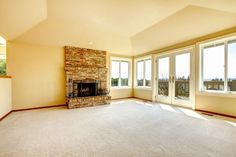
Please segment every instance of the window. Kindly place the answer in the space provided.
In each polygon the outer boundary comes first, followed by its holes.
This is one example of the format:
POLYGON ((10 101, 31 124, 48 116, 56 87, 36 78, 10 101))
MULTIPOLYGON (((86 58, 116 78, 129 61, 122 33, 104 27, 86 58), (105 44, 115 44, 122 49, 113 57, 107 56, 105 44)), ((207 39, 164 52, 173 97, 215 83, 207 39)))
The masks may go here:
POLYGON ((137 86, 141 86, 142 88, 142 86, 151 87, 151 82, 152 64, 151 59, 144 59, 146 60, 141 60, 137 61, 137 86))
POLYGON ((203 49, 203 81, 204 89, 207 90, 218 90, 223 91, 224 89, 224 49, 224 45, 220 44, 222 45, 211 46, 213 47, 207 47, 203 49))
POLYGON ((119 82, 120 68, 119 63, 120 65, 119 61, 112 61, 112 69, 111 82, 111 86, 116 87, 114 86, 119 86, 119 82))
POLYGON ((227 64, 228 62, 227 68, 228 66, 227 71, 228 69, 227 73, 228 75, 227 77, 228 91, 236 91, 236 69, 235 71, 236 65, 236 61, 235 63, 236 57, 236 41, 231 41, 233 42, 229 42, 228 47, 228 52, 227 56, 228 61, 227 64))
POLYGON ((6 40, 0 36, 0 75, 6 75, 6 40))
POLYGON ((118 60, 112 60, 111 63, 111 86, 114 87, 124 87, 129 86, 129 63, 128 61, 118 60))
POLYGON ((201 85, 202 85, 201 89, 204 91, 212 91, 231 92, 236 91, 236 70, 235 72, 236 64, 236 40, 230 40, 224 39, 223 41, 219 42, 211 43, 206 46, 201 46, 202 66, 201 71, 202 69, 202 81, 201 85))
POLYGON ((138 61, 137 64, 137 86, 143 86, 144 82, 144 61, 138 61))
POLYGON ((120 64, 120 68, 121 66, 120 71, 121 85, 122 86, 128 86, 128 81, 129 69, 129 65, 127 61, 121 61, 120 64))
POLYGON ((6 75, 6 55, 2 54, 0 54, 0 75, 6 75))

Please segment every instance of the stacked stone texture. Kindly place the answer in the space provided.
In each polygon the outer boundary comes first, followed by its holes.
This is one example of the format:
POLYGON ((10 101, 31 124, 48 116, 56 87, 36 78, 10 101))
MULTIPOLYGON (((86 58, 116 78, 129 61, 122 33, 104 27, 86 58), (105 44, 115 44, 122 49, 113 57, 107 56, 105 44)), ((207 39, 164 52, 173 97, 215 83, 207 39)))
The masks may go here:
POLYGON ((101 89, 105 90, 109 89, 107 87, 107 76, 108 70, 106 67, 106 52, 104 51, 80 48, 76 47, 66 46, 65 49, 65 60, 66 82, 66 93, 67 103, 69 108, 76 108, 80 107, 93 106, 110 103, 111 97, 107 95, 98 96, 94 96, 78 98, 70 98, 69 94, 73 92, 73 80, 93 80, 100 81, 101 83, 101 89))

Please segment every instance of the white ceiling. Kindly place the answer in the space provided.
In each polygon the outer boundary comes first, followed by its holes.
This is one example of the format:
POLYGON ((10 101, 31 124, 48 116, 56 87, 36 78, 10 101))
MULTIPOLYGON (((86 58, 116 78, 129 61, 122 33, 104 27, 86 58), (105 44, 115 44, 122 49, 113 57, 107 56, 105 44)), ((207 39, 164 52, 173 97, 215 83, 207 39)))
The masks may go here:
POLYGON ((0 35, 5 38, 5 39, 10 40, 14 39, 30 29, 39 23, 47 18, 47 0, 0 0, 0 35))
POLYGON ((150 27, 142 32, 139 33, 132 37, 131 39, 133 50, 136 54, 145 53, 143 52, 151 51, 173 45, 177 44, 181 42, 186 41, 212 33, 236 26, 236 13, 231 13, 210 9, 194 6, 189 6, 185 8, 174 14, 150 27))
POLYGON ((8 40, 36 44, 58 46, 68 45, 105 50, 114 53, 126 55, 134 55, 147 52, 156 49, 217 31, 236 26, 236 0, 118 0, 33 0, 0 0, 0 34, 8 40))

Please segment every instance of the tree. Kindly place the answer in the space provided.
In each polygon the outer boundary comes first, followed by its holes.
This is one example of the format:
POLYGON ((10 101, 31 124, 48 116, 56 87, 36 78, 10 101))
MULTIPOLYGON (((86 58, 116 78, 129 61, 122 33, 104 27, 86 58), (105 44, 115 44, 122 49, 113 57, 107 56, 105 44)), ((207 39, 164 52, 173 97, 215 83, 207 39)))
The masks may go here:
POLYGON ((0 59, 0 75, 6 75, 6 59, 0 59))

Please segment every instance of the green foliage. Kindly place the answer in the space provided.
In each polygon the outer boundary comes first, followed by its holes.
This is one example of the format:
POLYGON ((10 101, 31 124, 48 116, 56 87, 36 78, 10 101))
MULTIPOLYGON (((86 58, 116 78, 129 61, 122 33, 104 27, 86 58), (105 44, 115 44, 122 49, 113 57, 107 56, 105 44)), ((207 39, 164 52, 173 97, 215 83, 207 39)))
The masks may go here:
POLYGON ((6 59, 0 59, 0 75, 6 75, 6 59))
POLYGON ((114 87, 119 85, 119 78, 112 78, 111 81, 111 85, 114 87))

